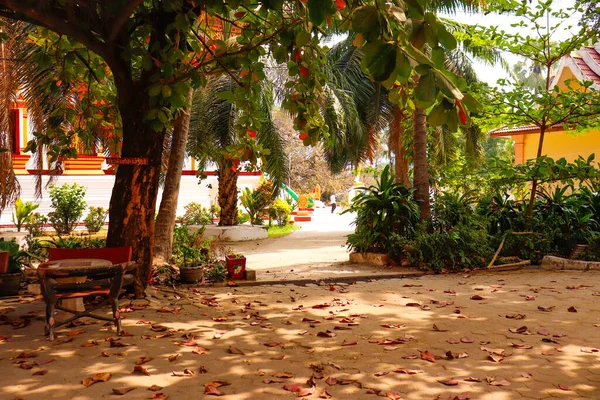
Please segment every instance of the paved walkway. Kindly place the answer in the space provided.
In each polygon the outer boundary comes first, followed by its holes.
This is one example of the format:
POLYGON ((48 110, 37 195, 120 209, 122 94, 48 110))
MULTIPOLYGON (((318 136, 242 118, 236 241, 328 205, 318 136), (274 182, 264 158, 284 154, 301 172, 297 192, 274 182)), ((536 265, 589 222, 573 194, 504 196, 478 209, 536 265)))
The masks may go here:
POLYGON ((256 270, 258 281, 276 281, 315 280, 331 278, 349 278, 361 276, 382 276, 410 272, 414 272, 407 269, 372 266, 365 264, 354 264, 349 262, 349 253, 346 246, 347 235, 354 231, 352 224, 354 216, 350 214, 331 214, 330 209, 316 209, 311 222, 301 223, 302 229, 284 237, 254 241, 231 243, 226 244, 237 252, 242 253, 247 256, 247 267, 256 270))

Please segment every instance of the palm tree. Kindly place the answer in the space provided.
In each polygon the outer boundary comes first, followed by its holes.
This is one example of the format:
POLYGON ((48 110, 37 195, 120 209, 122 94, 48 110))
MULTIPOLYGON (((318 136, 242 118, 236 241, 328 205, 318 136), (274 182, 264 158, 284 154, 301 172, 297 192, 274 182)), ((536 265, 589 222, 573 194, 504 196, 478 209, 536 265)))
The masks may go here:
MULTIPOLYGON (((232 147, 239 147, 243 145, 234 126, 241 112, 231 103, 219 96, 219 93, 232 92, 236 89, 237 83, 231 76, 222 76, 210 78, 202 89, 196 91, 193 97, 188 147, 189 154, 198 160, 198 171, 204 171, 210 162, 216 164, 218 183, 218 200, 221 211, 219 225, 226 226, 237 225, 237 209, 238 197, 237 188, 238 168, 237 163, 231 161, 229 152, 232 147)), ((281 183, 287 181, 287 157, 283 150, 283 142, 271 116, 273 97, 272 91, 268 83, 262 83, 260 116, 255 116, 261 123, 256 138, 257 144, 270 151, 270 153, 261 167, 263 171, 268 173, 274 183, 274 188, 279 188, 281 183)))

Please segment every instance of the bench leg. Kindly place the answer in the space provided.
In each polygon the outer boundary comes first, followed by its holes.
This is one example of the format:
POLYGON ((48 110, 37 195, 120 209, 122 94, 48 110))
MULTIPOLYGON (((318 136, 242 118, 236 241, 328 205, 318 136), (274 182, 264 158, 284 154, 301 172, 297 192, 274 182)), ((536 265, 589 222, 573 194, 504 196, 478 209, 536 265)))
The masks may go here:
POLYGON ((55 327, 56 323, 55 318, 55 306, 54 302, 51 302, 46 305, 46 315, 45 334, 49 336, 49 340, 52 341, 54 340, 55 327))
POLYGON ((111 301, 112 308, 113 312, 113 316, 115 320, 116 329, 118 335, 121 335, 121 327, 120 314, 118 306, 118 298, 112 298, 111 301))

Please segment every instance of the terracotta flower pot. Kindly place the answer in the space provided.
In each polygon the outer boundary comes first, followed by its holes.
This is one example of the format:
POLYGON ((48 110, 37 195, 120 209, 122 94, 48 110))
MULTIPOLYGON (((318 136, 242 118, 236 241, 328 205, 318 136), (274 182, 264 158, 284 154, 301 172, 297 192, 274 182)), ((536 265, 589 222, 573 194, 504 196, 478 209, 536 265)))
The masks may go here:
POLYGON ((14 274, 0 274, 0 297, 5 296, 13 296, 18 294, 22 273, 16 273, 14 274))
POLYGON ((204 273, 203 267, 180 267, 180 280, 185 283, 195 283, 202 280, 204 273))
POLYGON ((6 274, 8 271, 9 257, 9 253, 5 251, 0 251, 0 274, 6 274))

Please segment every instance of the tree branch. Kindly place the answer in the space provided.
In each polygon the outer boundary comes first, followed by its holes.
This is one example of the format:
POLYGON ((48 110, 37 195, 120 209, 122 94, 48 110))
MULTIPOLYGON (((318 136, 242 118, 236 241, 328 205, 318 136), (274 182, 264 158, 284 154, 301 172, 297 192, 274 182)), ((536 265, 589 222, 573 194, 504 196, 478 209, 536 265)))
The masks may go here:
POLYGON ((121 31, 122 31, 123 27, 135 9, 145 1, 143 0, 130 0, 130 2, 122 9, 120 14, 115 18, 112 28, 109 35, 109 40, 114 41, 121 31))

